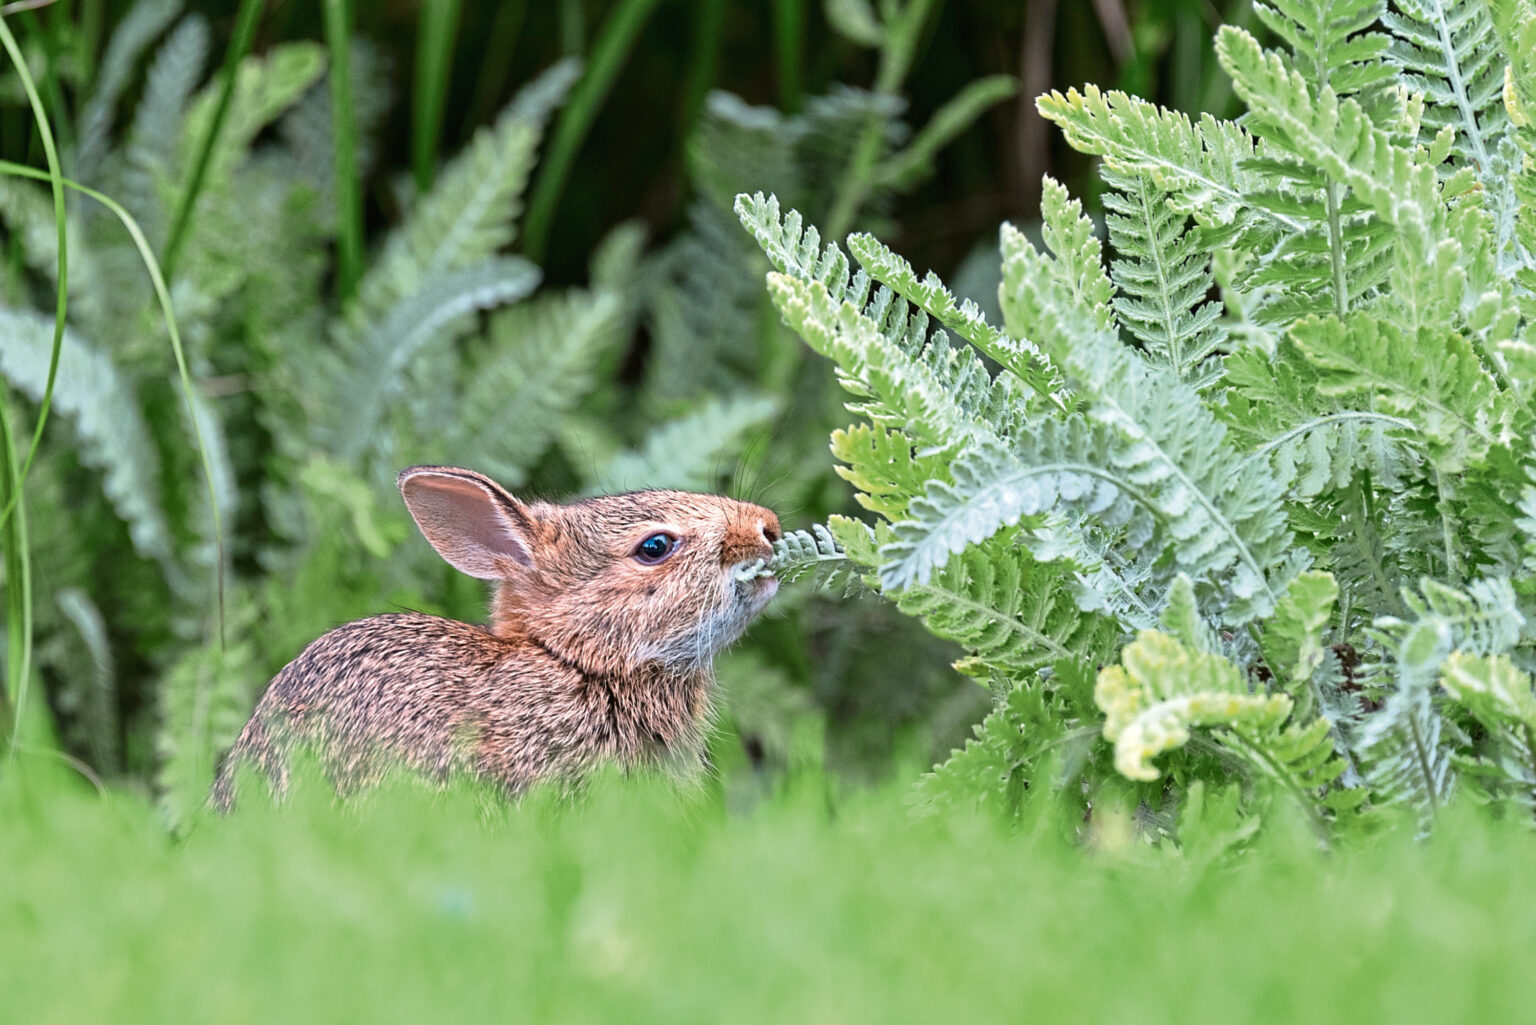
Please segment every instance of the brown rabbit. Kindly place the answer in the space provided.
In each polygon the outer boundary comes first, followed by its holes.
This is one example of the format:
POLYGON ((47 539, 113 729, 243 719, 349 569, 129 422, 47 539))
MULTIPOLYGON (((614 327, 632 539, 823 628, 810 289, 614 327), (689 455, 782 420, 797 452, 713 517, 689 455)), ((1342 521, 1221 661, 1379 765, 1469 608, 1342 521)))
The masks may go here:
POLYGON ((224 811, 233 804, 233 767, 245 760, 260 768, 280 793, 286 786, 290 750, 310 745, 342 791, 369 784, 394 761, 439 778, 461 769, 498 782, 513 795, 540 779, 574 779, 596 763, 701 765, 704 727, 710 711, 713 654, 741 634, 778 589, 772 574, 751 571, 781 535, 777 517, 765 508, 721 497, 672 491, 648 491, 592 498, 567 505, 521 502, 485 476, 462 468, 409 467, 396 480, 409 510, 425 538, 450 565, 476 578, 498 581, 489 628, 416 613, 380 615, 343 625, 316 639, 272 680, 226 760, 210 797, 224 811))

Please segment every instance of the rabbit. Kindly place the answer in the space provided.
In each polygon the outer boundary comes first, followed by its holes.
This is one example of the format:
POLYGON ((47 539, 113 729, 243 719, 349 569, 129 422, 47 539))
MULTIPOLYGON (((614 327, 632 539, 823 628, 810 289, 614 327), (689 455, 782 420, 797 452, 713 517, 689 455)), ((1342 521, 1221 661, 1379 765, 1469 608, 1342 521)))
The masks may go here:
POLYGON ((396 483, 422 535, 451 566, 473 577, 497 582, 488 628, 418 613, 383 614, 342 625, 311 643, 271 681, 220 770, 209 800, 221 812, 233 807, 235 767, 253 763, 281 795, 288 787, 288 756, 300 745, 313 749, 341 793, 370 785, 396 762, 440 780, 460 770, 496 782, 513 798, 539 780, 575 781, 598 763, 613 762, 626 769, 649 765, 703 769, 705 730, 711 714, 714 653, 738 638, 778 590, 769 562, 781 533, 777 516, 766 508, 714 495, 655 490, 589 498, 568 504, 520 501, 481 473, 453 467, 416 465, 399 473, 396 483))

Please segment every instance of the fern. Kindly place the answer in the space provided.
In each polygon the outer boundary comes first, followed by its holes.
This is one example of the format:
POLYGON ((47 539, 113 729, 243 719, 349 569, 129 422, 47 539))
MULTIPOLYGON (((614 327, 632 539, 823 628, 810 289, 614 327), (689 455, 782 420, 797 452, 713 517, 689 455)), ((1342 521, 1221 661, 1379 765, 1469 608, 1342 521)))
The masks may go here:
POLYGON ((554 65, 521 92, 492 127, 478 131, 467 148, 441 171, 431 194, 420 199, 402 227, 393 232, 359 284, 355 316, 369 321, 383 318, 403 299, 418 289, 422 281, 445 272, 478 264, 512 243, 522 198, 546 121, 574 81, 580 68, 572 61, 554 65))
POLYGON ((1250 693, 1245 675, 1221 655, 1192 651, 1173 637, 1148 629, 1121 652, 1121 664, 1101 670, 1094 697, 1105 712, 1104 736, 1115 744, 1116 769, 1131 780, 1154 781, 1163 776, 1150 760, 1160 754, 1187 744, 1194 726, 1212 727, 1215 741, 1248 763, 1256 773, 1271 778, 1291 794, 1321 829, 1325 809, 1353 807, 1365 794, 1327 789, 1344 771, 1344 762, 1335 756, 1329 737, 1329 721, 1321 717, 1287 726, 1294 705, 1288 696, 1250 693))
MULTIPOLYGON (((128 527, 136 549, 145 556, 168 564, 174 551, 171 531, 159 505, 159 457, 130 382, 107 356, 80 338, 72 329, 65 329, 53 401, 55 409, 74 423, 81 460, 102 473, 102 489, 128 527)), ((53 330, 52 317, 0 309, 0 372, 17 388, 35 400, 41 398, 47 377, 53 330)))
POLYGON ((1475 718, 1487 735, 1468 769, 1486 778, 1490 790, 1515 789, 1514 797, 1529 809, 1536 809, 1536 703, 1531 676, 1517 667, 1507 656, 1479 656, 1454 651, 1442 665, 1439 683, 1446 694, 1475 718))
POLYGON ((1133 178, 1107 171, 1105 181, 1119 190, 1104 193, 1109 237, 1119 257, 1112 264, 1112 274, 1120 295, 1113 300, 1118 321, 1142 343, 1151 358, 1169 367, 1180 378, 1200 389, 1211 382, 1219 368, 1208 359, 1224 341, 1224 331, 1218 322, 1221 310, 1217 304, 1203 301, 1212 284, 1209 258, 1200 253, 1192 236, 1184 230, 1186 218, 1168 207, 1164 193, 1146 178, 1133 178))
POLYGON ((466 369, 461 401, 451 415, 454 427, 447 447, 509 486, 521 484, 553 439, 558 426, 593 387, 598 361, 615 350, 630 328, 621 301, 610 292, 573 292, 539 297, 493 314, 483 342, 466 369))
POLYGON ((639 449, 620 453, 594 479, 603 490, 628 490, 644 488, 669 488, 698 491, 714 490, 728 471, 731 462, 754 431, 759 431, 778 412, 778 402, 765 397, 743 395, 707 402, 694 413, 655 428, 639 449))
POLYGON ((233 744, 248 715, 253 697, 263 679, 251 644, 244 642, 224 648, 192 649, 171 666, 165 676, 159 695, 160 729, 155 743, 161 764, 156 779, 162 816, 173 830, 184 833, 205 803, 218 761, 233 744))
POLYGON ((450 326, 474 312, 518 301, 532 292, 541 278, 537 268, 518 257, 495 258, 463 270, 435 273, 390 311, 376 328, 337 354, 347 362, 333 370, 321 436, 346 459, 356 459, 376 441, 375 428, 385 411, 387 401, 403 386, 403 371, 425 346, 451 338, 450 326))
MULTIPOLYGON (((935 571, 927 581, 887 593, 902 611, 923 618, 931 632, 959 643, 980 662, 1004 672, 1014 679, 1063 658, 1100 658, 1119 635, 1116 626, 1106 618, 1078 610, 1065 586, 1071 578, 1069 565, 1036 562, 1011 533, 1001 533, 957 555, 935 571)), ((831 522, 832 532, 854 561, 869 567, 881 567, 892 530, 884 525, 873 532, 856 521, 831 522)))
MULTIPOLYGON (((845 598, 868 590, 862 579, 862 569, 851 560, 828 526, 814 524, 810 531, 788 531, 774 545, 774 554, 765 567, 786 584, 808 580, 811 587, 833 593, 845 598)), ((831 523, 839 525, 849 521, 834 517, 831 523)))

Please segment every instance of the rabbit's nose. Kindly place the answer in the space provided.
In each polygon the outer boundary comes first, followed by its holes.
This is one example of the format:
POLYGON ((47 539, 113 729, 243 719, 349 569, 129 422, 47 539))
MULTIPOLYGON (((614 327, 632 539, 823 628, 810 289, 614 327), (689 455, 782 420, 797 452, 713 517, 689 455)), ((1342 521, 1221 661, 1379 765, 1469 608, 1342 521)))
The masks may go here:
POLYGON ((775 516, 759 521, 759 531, 764 540, 771 545, 779 540, 781 536, 780 526, 775 516))

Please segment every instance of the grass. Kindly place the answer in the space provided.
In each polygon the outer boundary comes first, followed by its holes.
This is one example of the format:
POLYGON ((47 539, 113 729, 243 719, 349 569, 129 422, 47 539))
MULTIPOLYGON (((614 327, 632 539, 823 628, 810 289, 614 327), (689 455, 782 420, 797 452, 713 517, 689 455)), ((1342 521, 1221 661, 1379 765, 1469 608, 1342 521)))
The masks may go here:
POLYGON ((416 1022, 421 1020, 919 1022, 982 1020, 1176 1022, 1420 1020, 1516 1020, 1536 996, 1526 957, 1536 936, 1530 835, 1457 808, 1444 845, 1389 838, 1363 852, 1323 855, 1289 828, 1234 866, 1158 854, 1124 837, 1094 852, 963 816, 913 822, 889 790, 829 801, 822 781, 807 778, 746 814, 728 812, 717 798, 684 799, 641 781, 607 780, 572 809, 546 796, 510 810, 466 789, 432 793, 404 784, 339 809, 322 786, 308 785, 281 809, 249 800, 230 820, 206 819, 179 845, 163 835, 147 799, 121 791, 101 797, 37 762, 1 779, 0 954, 10 1021, 416 1022))

